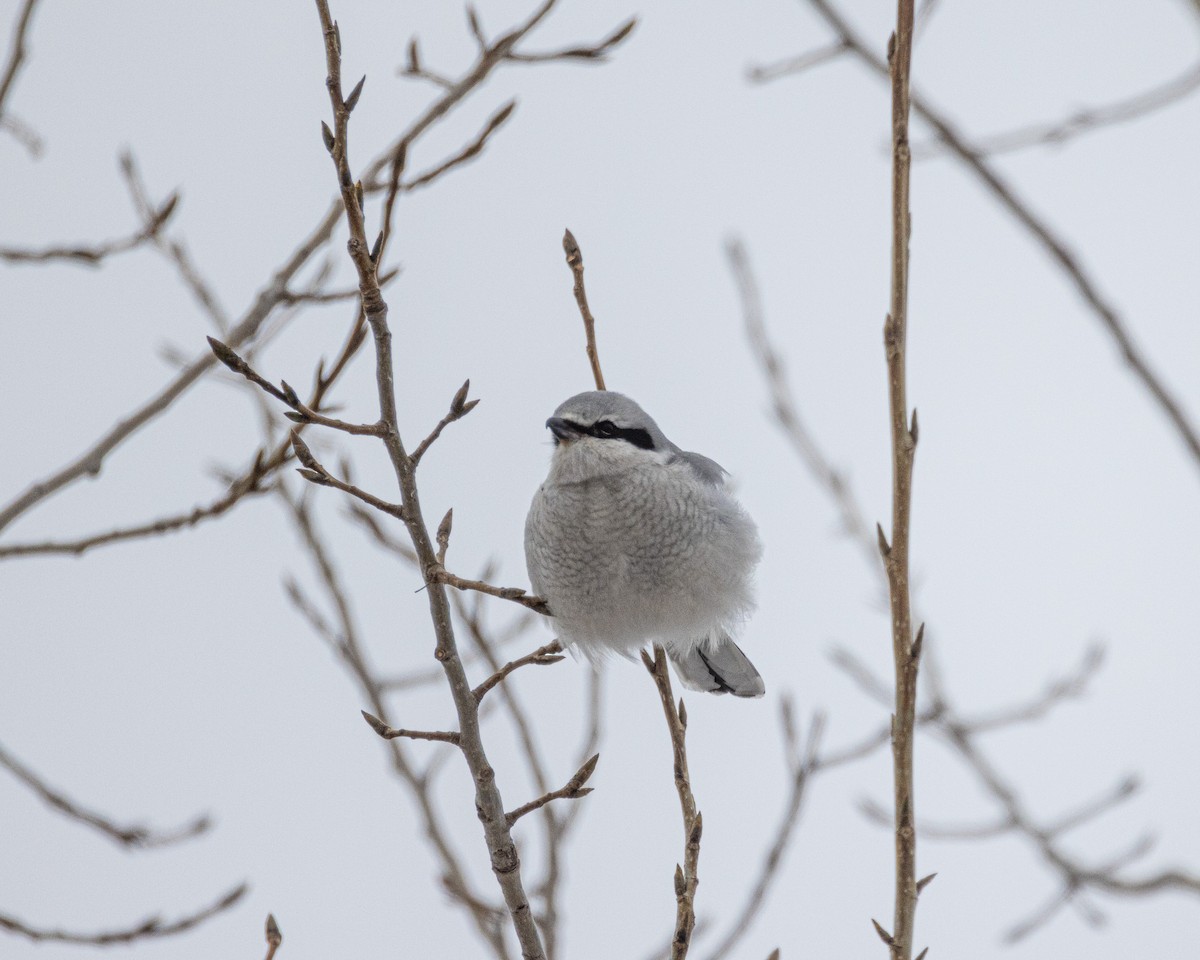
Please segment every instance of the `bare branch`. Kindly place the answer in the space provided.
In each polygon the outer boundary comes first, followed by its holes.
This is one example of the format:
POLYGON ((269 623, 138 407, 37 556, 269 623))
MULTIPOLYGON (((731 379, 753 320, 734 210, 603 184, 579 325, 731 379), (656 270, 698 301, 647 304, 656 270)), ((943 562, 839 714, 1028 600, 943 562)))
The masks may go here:
POLYGON ((192 527, 206 520, 222 516, 245 498, 268 492, 270 488, 263 481, 279 466, 272 460, 263 460, 261 450, 248 472, 234 480, 223 495, 210 503, 197 506, 187 513, 165 517, 134 526, 119 528, 69 541, 49 541, 0 545, 0 559, 22 556, 70 554, 78 556, 93 548, 127 540, 144 538, 192 527))
POLYGON ((445 174, 467 163, 481 154, 494 133, 508 121, 516 107, 516 101, 512 100, 491 117, 477 136, 454 155, 434 167, 402 185, 404 191, 409 192, 431 184, 445 174))
POLYGON ((801 415, 793 398, 783 359, 768 335, 763 314, 761 294, 744 247, 740 240, 732 239, 726 243, 726 252, 739 294, 747 339, 769 389, 773 415, 788 441, 809 471, 833 496, 838 507, 841 526, 856 545, 863 546, 862 552, 869 567, 876 572, 881 571, 880 559, 864 520, 864 513, 846 479, 826 458, 801 415))
POLYGON ((248 890, 248 886, 243 884, 235 888, 211 905, 172 921, 165 921, 160 917, 154 916, 128 928, 89 933, 81 933, 60 929, 51 929, 34 927, 10 915, 0 913, 0 928, 25 937, 35 942, 55 942, 97 946, 134 943, 145 940, 163 938, 186 932, 234 906, 248 890))
POLYGON ((164 227, 177 207, 179 194, 172 194, 150 217, 144 226, 128 236, 103 241, 93 244, 59 245, 38 249, 28 249, 0 246, 0 260, 16 263, 39 263, 66 262, 97 266, 108 257, 135 249, 153 240, 164 227))
POLYGON ((578 60, 600 62, 605 62, 609 53, 626 40, 637 26, 638 18, 633 17, 617 28, 607 37, 593 45, 578 46, 550 52, 524 53, 513 52, 508 54, 508 59, 521 63, 540 63, 565 60, 578 60))
POLYGON ((655 644, 653 658, 643 649, 641 657, 657 688, 667 725, 672 747, 674 779, 680 803, 684 833, 684 863, 676 866, 675 889, 677 907, 675 928, 671 946, 671 960, 685 960, 691 944, 696 924, 694 900, 699 882, 698 865, 703 824, 691 787, 686 746, 686 713, 681 699, 676 706, 668 670, 666 653, 662 646, 655 644))
POLYGON ((141 825, 122 825, 73 801, 63 793, 53 788, 6 750, 0 747, 0 764, 27 786, 52 808, 71 819, 91 827, 120 845, 129 848, 149 849, 171 845, 203 834, 211 828, 213 821, 206 815, 199 816, 189 823, 167 831, 154 830, 141 825))
POLYGON ((514 602, 543 615, 552 616, 547 604, 542 598, 530 595, 522 588, 496 587, 483 581, 465 579, 448 572, 435 561, 429 568, 427 580, 430 583, 444 584, 460 590, 471 590, 514 602))
POLYGON ((475 399, 468 402, 466 399, 470 386, 469 378, 462 386, 452 399, 449 411, 439 422, 431 432, 417 447, 410 456, 414 467, 418 464, 429 448, 440 436, 446 426, 461 419, 471 412, 478 405, 479 400, 475 399))
POLYGON ((298 417, 289 417, 293 422, 326 426, 353 435, 365 435, 378 436, 382 428, 380 424, 356 424, 328 417, 308 407, 284 380, 279 388, 258 374, 246 361, 227 345, 212 337, 206 337, 209 345, 217 359, 232 371, 258 386, 264 391, 293 410, 298 417))
POLYGON ((817 770, 819 746, 824 727, 824 717, 820 714, 814 715, 802 754, 797 752, 794 731, 790 731, 790 698, 784 700, 781 710, 781 721, 785 740, 789 745, 789 764, 791 768, 791 786, 782 815, 764 859, 758 878, 726 934, 707 956, 706 960, 721 960, 729 955, 750 929, 766 902, 769 891, 777 879, 787 850, 799 821, 807 786, 812 776, 817 770))
MULTIPOLYGON (((951 123, 915 93, 911 98, 912 109, 933 129, 937 137, 954 156, 977 177, 998 202, 1032 235, 1052 261, 1056 263, 1109 335, 1126 363, 1172 424, 1196 465, 1200 468, 1200 431, 1190 420, 1172 391, 1152 368, 1126 328, 1120 314, 1061 238, 1030 207, 996 171, 976 147, 968 142, 951 123)), ((808 0, 860 60, 881 76, 888 76, 888 66, 850 26, 830 0, 808 0)))
POLYGON ((594 771, 599 759, 599 754, 595 754, 576 772, 564 787, 546 794, 506 814, 506 820, 510 827, 523 816, 540 808, 555 799, 578 799, 592 792, 592 788, 584 787, 594 771))
POLYGON ((0 117, 4 117, 5 103, 10 94, 17 75, 28 53, 26 42, 37 0, 25 0, 18 13, 12 35, 8 60, 0 73, 0 117))
MULTIPOLYGON (((1139 119, 1182 100, 1200 88, 1200 64, 1194 64, 1185 71, 1165 82, 1126 98, 1106 104, 1078 109, 1061 120, 1046 123, 1032 124, 1008 131, 976 138, 971 146, 978 155, 991 157, 1039 146, 1060 146, 1073 139, 1116 125, 1139 119)), ((919 160, 935 157, 946 152, 946 146, 941 140, 913 146, 913 158, 919 160)))
POLYGON ((909 142, 910 82, 914 9, 913 0, 897 0, 897 26, 888 47, 892 108, 892 250, 890 306, 884 327, 884 342, 887 365, 892 455, 892 522, 890 548, 884 554, 891 613, 895 692, 892 741, 894 789, 895 856, 895 900, 892 939, 888 941, 893 960, 911 960, 915 914, 917 903, 913 779, 917 692, 917 674, 923 626, 914 637, 910 585, 909 550, 913 464, 917 440, 916 411, 910 419, 906 395, 906 345, 911 224, 909 204, 910 158, 909 142))
MULTIPOLYGON (((340 578, 329 550, 317 530, 305 503, 291 495, 282 484, 277 489, 317 570, 321 582, 335 611, 337 626, 329 624, 293 583, 289 585, 289 597, 322 638, 337 652, 371 708, 371 713, 387 725, 388 710, 382 698, 382 688, 367 662, 347 592, 340 578)), ((432 795, 428 774, 417 773, 404 748, 404 737, 385 741, 392 769, 412 794, 423 831, 441 864, 443 884, 453 899, 464 907, 479 933, 498 960, 508 960, 509 954, 501 926, 501 912, 474 892, 456 852, 451 847, 440 809, 432 795)))
POLYGON ((569 228, 564 232, 563 243, 566 260, 574 279, 574 294, 585 328, 587 355, 592 371, 597 391, 606 389, 596 346, 595 321, 589 308, 583 278, 584 266, 581 250, 569 228))
MULTIPOLYGON (((279 444, 262 446, 255 454, 247 470, 229 480, 227 492, 216 500, 181 514, 161 518, 142 524, 68 541, 51 541, 0 546, 0 560, 8 557, 42 554, 81 554, 94 547, 171 532, 222 516, 245 498, 267 492, 272 488, 268 481, 292 456, 290 438, 279 444)), ((326 373, 323 367, 319 370, 308 405, 312 410, 319 410, 327 394, 365 341, 366 323, 359 318, 352 326, 337 359, 326 373)))
POLYGON ((746 69, 746 77, 750 82, 764 84, 785 77, 792 76, 837 59, 849 50, 844 41, 837 41, 805 53, 770 64, 752 66, 746 69))
POLYGON ((459 733, 455 732, 433 731, 418 731, 395 728, 388 725, 365 710, 361 712, 365 720, 380 737, 386 740, 401 738, 446 742, 457 746, 461 746, 461 738, 459 733))
POLYGON ((513 661, 507 663, 490 677, 475 688, 472 692, 477 702, 481 701, 486 694, 505 679, 513 672, 523 666, 532 665, 548 665, 556 663, 564 659, 560 654, 563 649, 560 642, 556 640, 539 648, 532 653, 513 661))

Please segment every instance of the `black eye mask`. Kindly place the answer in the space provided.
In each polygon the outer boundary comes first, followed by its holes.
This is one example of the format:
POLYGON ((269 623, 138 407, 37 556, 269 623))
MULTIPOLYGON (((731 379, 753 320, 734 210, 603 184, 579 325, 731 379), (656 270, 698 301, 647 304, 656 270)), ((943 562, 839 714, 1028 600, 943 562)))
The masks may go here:
POLYGON ((588 428, 581 431, 587 435, 602 439, 617 439, 626 441, 641 449, 654 450, 654 441, 647 430, 639 428, 622 428, 607 420, 599 420, 588 428))

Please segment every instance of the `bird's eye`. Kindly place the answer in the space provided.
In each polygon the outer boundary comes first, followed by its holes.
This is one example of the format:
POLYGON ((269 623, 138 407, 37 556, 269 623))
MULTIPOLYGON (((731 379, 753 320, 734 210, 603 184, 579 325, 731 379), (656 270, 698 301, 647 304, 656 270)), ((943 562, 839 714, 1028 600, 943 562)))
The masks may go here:
POLYGON ((620 431, 616 425, 610 421, 602 420, 594 424, 592 429, 593 435, 602 438, 611 438, 617 436, 620 431))

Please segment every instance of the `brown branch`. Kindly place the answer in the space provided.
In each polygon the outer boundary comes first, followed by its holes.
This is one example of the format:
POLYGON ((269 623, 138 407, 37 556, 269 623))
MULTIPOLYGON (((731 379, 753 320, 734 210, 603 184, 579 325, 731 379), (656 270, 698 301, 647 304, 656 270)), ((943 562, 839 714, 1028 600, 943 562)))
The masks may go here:
POLYGON ((428 569, 427 582, 446 585, 462 591, 468 590, 511 601, 543 615, 552 616, 545 600, 539 597, 530 595, 522 588, 497 587, 480 580, 465 579, 447 571, 435 559, 433 563, 428 569))
POLYGON ((474 688, 472 692, 477 702, 482 701, 483 697, 512 673, 521 667, 529 665, 550 665, 561 661, 565 658, 560 654, 563 649, 560 642, 556 640, 539 648, 532 653, 513 661, 507 663, 486 680, 474 688))
POLYGON ((273 914, 268 914, 265 926, 265 937, 268 947, 265 960, 273 960, 276 952, 282 943, 283 937, 276 920, 273 914))
POLYGON ((97 946, 134 943, 145 940, 163 938, 186 932, 234 906, 248 890, 248 886, 243 883, 214 903, 196 912, 171 921, 165 921, 160 917, 154 916, 128 928, 89 933, 80 933, 66 930, 34 927, 10 915, 0 913, 0 928, 35 942, 55 942, 97 946))
POLYGON ((471 412, 478 405, 479 400, 475 399, 468 402, 466 399, 471 381, 467 379, 452 399, 449 411, 439 422, 425 439, 421 441, 411 455, 411 460, 415 468, 426 452, 439 437, 446 426, 461 419, 471 412))
POLYGON ((671 945, 671 960, 684 960, 690 947, 696 924, 694 901, 698 884, 698 863, 702 830, 702 817, 697 808, 690 782, 686 746, 687 715, 682 699, 676 704, 667 665, 667 656, 662 646, 655 644, 653 658, 643 649, 641 657, 657 688, 667 725, 672 747, 674 778, 681 808, 684 836, 684 860, 682 866, 677 865, 675 877, 676 923, 671 945))
POLYGON ((846 479, 830 462, 820 448, 800 413, 791 391, 783 359, 772 342, 766 328, 760 291, 743 244, 736 238, 726 243, 726 252, 738 291, 747 339, 767 383, 774 417, 791 446, 814 477, 835 498, 842 527, 856 545, 861 545, 864 558, 873 571, 881 571, 880 557, 864 519, 864 513, 846 479))
POLYGON ((9 58, 0 75, 0 118, 4 115, 5 103, 12 90, 17 75, 28 53, 26 42, 37 0, 25 0, 18 13, 11 38, 9 58))
POLYGON ((401 738, 446 742, 457 746, 461 746, 461 736, 456 732, 434 731, 421 731, 409 730, 391 727, 373 715, 364 710, 361 714, 367 722, 380 737, 386 740, 401 738))
MULTIPOLYGON (((0 530, 43 500, 81 479, 98 475, 106 457, 126 440, 164 412, 195 383, 217 364, 216 356, 206 350, 182 370, 160 391, 120 421, 75 459, 54 473, 34 483, 24 492, 0 510, 0 530)), ((326 242, 336 219, 329 215, 293 253, 268 284, 260 290, 254 302, 237 325, 231 327, 225 342, 233 349, 252 339, 279 303, 291 279, 317 248, 326 242)))
MULTIPOLYGON (((348 251, 358 275, 363 310, 374 335, 380 435, 388 453, 401 494, 402 515, 423 571, 432 571, 437 565, 436 554, 420 505, 416 480, 416 467, 402 443, 397 412, 388 306, 380 288, 365 231, 362 189, 352 176, 348 153, 348 132, 351 107, 343 96, 341 80, 341 39, 325 0, 316 0, 325 42, 327 83, 334 123, 332 132, 326 128, 326 141, 340 187, 349 234, 348 251)), ((494 874, 502 892, 523 957, 527 960, 545 960, 542 940, 523 885, 520 861, 506 817, 502 796, 480 734, 479 709, 458 653, 447 594, 443 583, 433 581, 426 590, 436 639, 435 657, 444 668, 458 718, 461 750, 474 782, 476 806, 494 874)), ((546 0, 526 22, 528 31, 548 13, 555 0, 546 0)), ((506 47, 506 53, 522 34, 516 33, 506 47)))
POLYGON ((491 117, 476 137, 455 154, 434 167, 402 185, 400 189, 409 192, 431 184, 445 174, 467 163, 481 154, 494 133, 509 120, 516 106, 516 100, 511 100, 491 117))
MULTIPOLYGON (((293 581, 289 585, 289 598, 322 639, 337 653, 376 717, 386 724, 388 715, 381 684, 368 664, 348 595, 329 550, 317 530, 306 504, 289 493, 284 484, 276 488, 285 504, 316 569, 336 616, 336 629, 324 619, 293 581)), ((403 738, 385 741, 392 769, 412 794, 423 832, 440 861, 442 882, 453 899, 465 908, 480 935, 498 960, 508 960, 509 955, 497 909, 474 892, 456 852, 451 847, 440 809, 433 796, 429 776, 416 771, 403 745, 403 738)))
POLYGON ((42 155, 45 145, 43 139, 30 124, 13 115, 10 111, 0 116, 0 129, 6 130, 15 140, 24 147, 33 159, 38 159, 42 155))
MULTIPOLYGON (((937 137, 955 157, 977 177, 998 202, 1031 234, 1051 260, 1056 263, 1109 335, 1128 366, 1170 421, 1196 464, 1200 467, 1200 431, 1190 420, 1177 399, 1159 375, 1154 371, 1127 329, 1118 311, 1062 239, 1030 207, 953 125, 918 95, 911 95, 911 107, 933 130, 937 137)), ((888 66, 850 26, 829 0, 807 0, 860 60, 881 76, 888 76, 888 66)))
MULTIPOLYGON (((212 287, 201 275, 182 240, 170 237, 163 231, 156 231, 151 238, 154 246, 173 266, 184 285, 218 332, 225 336, 229 327, 228 314, 220 304, 212 287)), ((119 155, 119 166, 133 205, 144 221, 149 222, 153 218, 154 205, 150 199, 149 192, 132 151, 126 150, 119 155)))
POLYGON ((541 63, 566 60, 577 60, 599 62, 605 62, 609 53, 630 36, 637 25, 638 19, 633 17, 617 28, 607 37, 596 44, 566 48, 556 51, 525 53, 511 52, 507 59, 520 63, 541 63))
MULTIPOLYGON (((979 137, 973 141, 972 148, 978 156, 992 157, 1037 146, 1060 146, 1073 139, 1116 125, 1139 119, 1182 100, 1200 88, 1200 64, 1194 64, 1181 74, 1129 97, 1106 104, 1078 109, 1063 119, 1047 123, 1032 124, 1008 131, 979 137)), ((913 146, 913 157, 917 160, 932 158, 946 152, 945 142, 936 141, 913 146)))
MULTIPOLYGON (((31 485, 24 493, 0 509, 0 530, 48 497, 83 478, 98 475, 105 457, 167 408, 214 366, 214 358, 207 352, 179 373, 169 385, 126 417, 63 468, 31 485)), ((407 150, 470 94, 480 88, 493 71, 506 62, 515 45, 536 28, 555 6, 556 0, 545 0, 526 20, 496 40, 454 85, 427 107, 392 144, 366 166, 362 180, 370 185, 384 169, 401 165, 407 150)), ((339 197, 325 212, 316 225, 259 292, 239 323, 233 326, 223 340, 233 349, 251 339, 279 303, 289 294, 289 282, 328 241, 343 212, 343 198, 339 197)))
MULTIPOLYGON (((183 513, 158 519, 141 524, 67 541, 53 541, 0 545, 0 559, 24 555, 67 554, 80 555, 94 547, 162 534, 194 526, 201 522, 222 516, 245 498, 267 492, 272 488, 269 479, 292 457, 291 438, 280 443, 263 445, 255 454, 248 469, 229 480, 227 492, 216 500, 183 513)), ((337 359, 327 372, 322 364, 317 374, 308 407, 318 411, 327 394, 365 341, 366 325, 360 318, 352 327, 337 359)))
POLYGON ((784 857, 799 821, 807 786, 811 778, 817 771, 819 745, 823 733, 824 717, 818 714, 813 718, 803 752, 797 751, 791 718, 792 702, 787 698, 782 701, 781 716, 789 751, 788 759, 791 770, 791 785, 781 818, 765 857, 757 880, 724 937, 708 954, 706 960, 721 960, 729 955, 750 929, 766 902, 769 891, 778 878, 784 857))
POLYGON ((0 746, 0 764, 27 786, 53 809, 71 819, 91 827, 124 847, 146 849, 166 846, 195 837, 208 831, 213 823, 207 815, 203 815, 184 825, 167 831, 157 831, 141 825, 123 826, 104 816, 86 808, 50 786, 29 768, 0 746))
POLYGON ((895 703, 892 738, 895 830, 895 907, 890 947, 893 960, 911 960, 916 902, 916 835, 914 827, 913 771, 918 667, 923 627, 913 636, 910 587, 909 550, 913 462, 917 439, 917 417, 914 409, 910 425, 906 394, 906 338, 908 311, 909 243, 911 229, 909 202, 910 153, 908 135, 910 78, 914 8, 912 0, 898 0, 897 26, 888 49, 892 91, 892 256, 890 308, 883 332, 887 364, 892 450, 892 525, 890 546, 880 530, 879 539, 889 585, 895 682, 895 703))
MULTIPOLYGON (((537 918, 548 958, 556 955, 558 931, 558 882, 561 875, 561 851, 564 829, 563 818, 553 806, 545 806, 539 819, 544 832, 545 874, 534 893, 542 898, 540 914, 537 918)), ((536 733, 536 728, 520 701, 512 684, 504 684, 499 687, 498 695, 514 729, 535 788, 542 795, 551 791, 545 760, 536 733)), ((460 593, 450 594, 454 607, 478 653, 496 676, 503 670, 496 652, 497 642, 484 627, 482 593, 471 593, 472 601, 469 605, 460 593)), ((483 571, 481 579, 492 576, 494 572, 490 564, 483 571)), ((581 810, 583 806, 571 805, 571 813, 581 810)))
POLYGON ((547 793, 536 799, 506 814, 506 821, 510 827, 523 816, 536 810, 556 799, 579 799, 592 792, 593 788, 584 786, 594 771, 599 759, 599 754, 595 754, 574 774, 564 787, 547 793))
POLYGON ((567 263, 572 273, 574 282, 573 291, 584 324, 586 339, 586 350, 597 390, 606 390, 597 350, 595 334, 595 321, 589 308, 583 279, 584 265, 581 251, 570 229, 564 231, 563 246, 567 263))
POLYGON ((164 203, 148 217, 147 222, 138 230, 127 236, 98 242, 94 244, 56 245, 39 249, 29 249, 0 246, 0 260, 16 263, 40 263, 63 262, 79 263, 89 266, 98 266, 108 257, 133 250, 155 239, 178 206, 179 194, 170 195, 164 203))
POLYGON ((284 380, 279 388, 260 375, 230 347, 213 337, 206 337, 209 345, 217 359, 232 371, 254 384, 295 412, 296 417, 288 416, 296 423, 321 425, 353 435, 378 436, 383 428, 379 423, 365 424, 353 423, 326 416, 308 407, 284 380))
POLYGON ((840 40, 808 52, 770 64, 750 66, 746 71, 747 80, 754 83, 767 83, 781 78, 795 75, 817 66, 833 61, 847 52, 849 48, 844 41, 840 40))

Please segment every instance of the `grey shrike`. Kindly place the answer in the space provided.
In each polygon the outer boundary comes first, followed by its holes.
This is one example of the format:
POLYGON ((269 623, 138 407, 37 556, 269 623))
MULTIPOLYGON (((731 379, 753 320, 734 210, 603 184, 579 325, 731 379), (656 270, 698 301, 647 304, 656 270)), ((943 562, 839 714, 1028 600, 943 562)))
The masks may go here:
POLYGON ((533 590, 547 601, 561 642, 595 662, 612 653, 629 656, 650 641, 663 644, 682 682, 691 689, 759 698, 766 691, 761 676, 730 636, 754 607, 751 577, 762 550, 753 521, 726 489, 724 468, 705 456, 680 450, 633 400, 614 391, 581 392, 561 404, 546 424, 556 442, 548 476, 534 497, 525 527, 526 562, 533 590))

